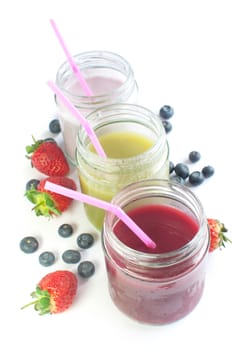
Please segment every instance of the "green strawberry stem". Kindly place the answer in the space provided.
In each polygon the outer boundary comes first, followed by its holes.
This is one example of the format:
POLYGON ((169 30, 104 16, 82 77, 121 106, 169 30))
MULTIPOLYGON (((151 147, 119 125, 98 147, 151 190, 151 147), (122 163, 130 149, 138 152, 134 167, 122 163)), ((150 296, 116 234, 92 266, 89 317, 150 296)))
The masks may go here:
POLYGON ((37 286, 35 291, 32 293, 31 294, 32 297, 37 299, 21 307, 21 311, 22 310, 29 306, 34 305, 35 310, 38 311, 39 311, 39 315, 43 315, 47 313, 50 313, 51 305, 50 295, 48 291, 46 290, 41 290, 40 287, 37 286))
MULTIPOLYGON (((35 140, 34 136, 32 134, 32 138, 34 142, 32 145, 30 145, 26 146, 26 152, 29 154, 34 153, 34 152, 40 145, 41 144, 45 141, 43 140, 35 140)), ((27 156, 27 158, 31 158, 29 157, 27 156)))
POLYGON ((221 243, 224 248, 225 246, 225 244, 223 243, 227 242, 231 243, 232 245, 232 240, 228 238, 225 234, 225 233, 229 231, 225 228, 224 224, 222 224, 221 231, 220 236, 221 234, 221 241, 222 243, 221 243))
POLYGON ((223 223, 220 222, 220 228, 219 237, 220 241, 219 243, 219 247, 225 247, 225 243, 227 243, 228 242, 232 244, 232 240, 228 238, 225 234, 227 231, 228 233, 228 230, 223 223))
POLYGON ((52 199, 49 193, 39 191, 32 188, 31 190, 26 191, 25 195, 30 202, 31 202, 36 205, 32 208, 37 216, 43 215, 44 216, 51 217, 53 213, 54 214, 59 216, 61 213, 59 209, 57 208, 55 203, 52 199))
POLYGON ((35 300, 31 302, 26 304, 20 308, 22 310, 29 306, 34 305, 39 301, 37 300, 35 300))
POLYGON ((50 217, 52 212, 53 213, 56 215, 60 215, 62 213, 57 209, 56 209, 54 205, 47 206, 48 210, 48 212, 44 213, 45 212, 40 210, 40 209, 43 205, 44 207, 44 201, 42 201, 40 202, 31 209, 35 211, 37 216, 44 215, 44 216, 48 216, 50 217))

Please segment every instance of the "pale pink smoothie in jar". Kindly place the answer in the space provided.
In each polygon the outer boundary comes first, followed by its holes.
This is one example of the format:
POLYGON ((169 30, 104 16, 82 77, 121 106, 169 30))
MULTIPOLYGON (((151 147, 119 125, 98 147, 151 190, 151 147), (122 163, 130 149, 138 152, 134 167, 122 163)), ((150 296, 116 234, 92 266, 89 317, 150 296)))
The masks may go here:
POLYGON ((113 302, 118 309, 131 318, 137 321, 150 324, 163 325, 176 321, 188 315, 198 304, 202 296, 204 288, 209 242, 209 232, 206 218, 201 203, 195 195, 183 185, 173 183, 167 180, 158 180, 150 179, 128 185, 114 197, 112 202, 124 209, 127 213, 157 245, 155 249, 147 248, 128 227, 111 213, 106 214, 103 231, 103 243, 110 296, 113 302))
MULTIPOLYGON (((91 112, 98 108, 115 103, 137 103, 138 89, 133 70, 128 62, 118 54, 106 51, 89 51, 74 56, 74 60, 78 66, 92 93, 92 96, 86 96, 80 84, 67 61, 62 64, 58 70, 56 77, 56 84, 75 106, 80 111, 83 116, 87 116, 91 112)), ((58 112, 64 143, 64 149, 67 156, 71 163, 76 164, 75 158, 76 140, 79 123, 77 120, 62 103, 56 96, 56 103, 58 108, 58 112)))

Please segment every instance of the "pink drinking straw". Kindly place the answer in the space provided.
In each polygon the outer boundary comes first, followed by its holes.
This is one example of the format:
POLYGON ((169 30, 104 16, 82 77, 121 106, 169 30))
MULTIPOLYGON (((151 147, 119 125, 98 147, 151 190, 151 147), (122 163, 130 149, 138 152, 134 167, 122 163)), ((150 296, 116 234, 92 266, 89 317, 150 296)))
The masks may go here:
POLYGON ((73 72, 79 81, 82 88, 84 92, 87 96, 93 96, 93 94, 87 83, 82 74, 76 63, 74 62, 73 58, 69 52, 69 51, 60 33, 54 20, 52 19, 51 18, 50 22, 59 41, 66 55, 68 61, 73 71, 73 72))
POLYGON ((149 236, 148 237, 131 218, 118 206, 108 202, 81 193, 53 183, 46 181, 45 185, 45 189, 65 196, 96 207, 103 209, 112 213, 124 222, 141 241, 148 247, 153 249, 156 248, 156 244, 151 240, 149 236))
POLYGON ((71 102, 56 85, 56 84, 51 81, 47 82, 49 86, 60 99, 63 103, 68 109, 77 119, 80 123, 85 129, 95 149, 99 156, 106 158, 106 155, 94 131, 92 127, 86 119, 82 115, 78 110, 71 102))

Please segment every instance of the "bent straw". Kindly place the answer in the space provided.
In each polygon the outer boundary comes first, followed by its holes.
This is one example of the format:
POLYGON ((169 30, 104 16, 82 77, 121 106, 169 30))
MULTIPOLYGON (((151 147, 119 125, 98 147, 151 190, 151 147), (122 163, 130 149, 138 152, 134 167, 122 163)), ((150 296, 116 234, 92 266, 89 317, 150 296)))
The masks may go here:
POLYGON ((60 33, 54 20, 52 19, 51 18, 50 22, 59 41, 66 55, 68 61, 73 71, 73 72, 79 81, 82 88, 84 92, 87 96, 93 96, 93 94, 87 83, 82 74, 76 63, 74 62, 73 58, 69 52, 69 51, 60 33))
POLYGON ((106 155, 94 131, 92 127, 86 119, 81 114, 77 109, 71 102, 56 85, 52 81, 48 81, 47 83, 48 85, 60 99, 63 103, 68 109, 77 119, 85 129, 95 149, 99 156, 106 158, 106 155))
POLYGON ((156 245, 132 219, 118 206, 113 204, 88 195, 83 194, 77 191, 69 189, 63 186, 57 185, 57 184, 46 181, 45 185, 45 189, 65 196, 96 207, 103 209, 112 213, 124 222, 141 241, 148 247, 153 249, 156 248, 156 245))

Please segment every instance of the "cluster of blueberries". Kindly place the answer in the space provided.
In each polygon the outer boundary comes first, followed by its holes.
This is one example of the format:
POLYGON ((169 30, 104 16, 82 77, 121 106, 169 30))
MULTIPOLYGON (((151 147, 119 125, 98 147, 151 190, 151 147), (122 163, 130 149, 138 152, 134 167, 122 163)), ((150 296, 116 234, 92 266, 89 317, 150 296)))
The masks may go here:
MULTIPOLYGON (((95 271, 95 266, 93 262, 87 260, 80 262, 81 258, 81 252, 77 249, 68 249, 63 252, 62 257, 63 261, 68 264, 75 264, 79 263, 77 268, 77 272, 82 278, 87 278, 93 275, 95 271)), ((20 249, 25 253, 29 254, 33 253, 39 249, 39 243, 37 238, 32 236, 28 236, 21 239, 20 244, 20 249)), ((87 249, 91 247, 94 242, 94 238, 92 234, 88 233, 82 233, 77 236, 76 242, 79 248, 83 249, 87 249)), ((39 256, 39 263, 46 267, 51 266, 55 261, 55 256, 53 252, 49 251, 43 251, 39 256)), ((73 229, 72 225, 66 223, 61 225, 58 229, 58 234, 62 237, 67 238, 65 237, 70 237, 73 233, 73 229)))
MULTIPOLYGON (((175 165, 171 160, 169 163, 169 168, 170 178, 172 181, 176 181, 176 182, 185 184, 187 179, 188 179, 188 183, 193 186, 196 186, 202 184, 204 180, 210 177, 214 174, 214 169, 212 166, 208 165, 203 167, 201 171, 194 171, 190 173, 190 171, 188 165, 184 163, 179 163, 175 165)), ((196 151, 192 151, 189 155, 189 159, 191 160, 192 155, 196 155, 194 154, 201 155, 196 151)))
MULTIPOLYGON (((184 163, 179 163, 175 165, 171 160, 169 163, 169 171, 171 180, 181 183, 185 184, 187 179, 190 185, 195 186, 202 184, 205 179, 211 177, 214 173, 214 168, 210 165, 204 166, 201 171, 196 171, 190 172, 188 165, 184 163)), ((160 108, 159 114, 166 133, 170 132, 172 129, 172 125, 169 120, 174 114, 174 110, 170 105, 165 105, 160 108)), ((201 159, 201 154, 197 151, 191 151, 188 156, 190 163, 195 163, 201 159)))

